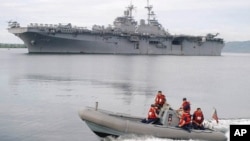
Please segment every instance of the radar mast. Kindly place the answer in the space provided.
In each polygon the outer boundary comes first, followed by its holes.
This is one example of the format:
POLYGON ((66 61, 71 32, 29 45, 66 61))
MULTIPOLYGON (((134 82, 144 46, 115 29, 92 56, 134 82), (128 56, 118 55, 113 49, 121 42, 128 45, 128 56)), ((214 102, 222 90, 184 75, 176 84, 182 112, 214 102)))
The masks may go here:
POLYGON ((127 8, 127 9, 126 13, 127 11, 126 16, 127 16, 131 18, 132 18, 132 14, 133 10, 135 10, 136 7, 131 3, 127 8))
POLYGON ((148 20, 147 18, 148 24, 150 24, 151 16, 155 15, 153 11, 152 10, 153 6, 151 5, 149 5, 149 0, 147 0, 147 6, 145 7, 148 11, 148 20))

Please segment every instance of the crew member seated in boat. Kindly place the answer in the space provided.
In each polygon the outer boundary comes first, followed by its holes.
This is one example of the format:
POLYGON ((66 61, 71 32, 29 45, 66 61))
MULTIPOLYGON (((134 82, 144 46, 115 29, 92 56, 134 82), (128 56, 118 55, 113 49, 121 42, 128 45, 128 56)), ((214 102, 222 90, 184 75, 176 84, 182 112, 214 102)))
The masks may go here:
POLYGON ((181 118, 180 116, 180 121, 178 126, 190 132, 191 126, 191 116, 189 112, 188 113, 186 107, 185 110, 183 112, 181 118))
POLYGON ((158 91, 158 92, 155 98, 155 104, 160 106, 160 108, 163 107, 163 106, 166 102, 166 98, 164 94, 163 95, 162 91, 158 91))
POLYGON ((201 108, 197 108, 197 110, 193 113, 192 124, 193 128, 196 129, 204 130, 204 128, 203 124, 202 124, 204 120, 204 116, 202 112, 201 108))
POLYGON ((145 123, 160 124, 161 124, 160 121, 158 114, 159 107, 157 105, 153 104, 152 103, 148 113, 148 117, 142 120, 141 122, 145 123))

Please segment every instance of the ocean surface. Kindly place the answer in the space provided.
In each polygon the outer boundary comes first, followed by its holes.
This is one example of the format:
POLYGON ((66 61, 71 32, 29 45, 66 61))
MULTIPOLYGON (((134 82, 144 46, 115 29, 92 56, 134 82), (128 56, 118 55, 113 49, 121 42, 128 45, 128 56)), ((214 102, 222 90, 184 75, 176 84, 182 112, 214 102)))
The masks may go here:
MULTIPOLYGON (((99 108, 116 112, 130 114, 136 116, 146 117, 150 106, 154 101, 154 97, 159 89, 166 95, 168 103, 174 108, 179 108, 182 102, 182 98, 186 97, 191 103, 192 112, 199 106, 205 115, 206 120, 211 122, 215 128, 225 130, 228 137, 229 124, 250 124, 250 62, 250 54, 246 53, 222 53, 222 56, 168 56, 154 55, 150 56, 130 55, 85 55, 31 54, 26 49, 0 49, 0 141, 7 141, 96 141, 100 140, 87 126, 79 117, 78 112, 88 106, 95 106, 95 102, 99 102, 99 108), (217 109, 220 124, 216 124, 212 117, 213 108, 217 109)), ((161 139, 153 137, 144 137, 130 136, 111 140, 128 141, 137 141, 141 140, 152 141, 172 141, 168 139, 161 139)))

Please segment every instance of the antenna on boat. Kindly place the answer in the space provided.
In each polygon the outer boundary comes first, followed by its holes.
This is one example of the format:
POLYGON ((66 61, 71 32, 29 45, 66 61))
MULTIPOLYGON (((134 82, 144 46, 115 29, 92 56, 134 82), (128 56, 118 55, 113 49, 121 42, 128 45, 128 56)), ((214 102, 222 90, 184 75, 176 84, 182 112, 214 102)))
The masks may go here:
POLYGON ((95 105, 95 109, 97 112, 98 108, 98 102, 96 102, 95 105))

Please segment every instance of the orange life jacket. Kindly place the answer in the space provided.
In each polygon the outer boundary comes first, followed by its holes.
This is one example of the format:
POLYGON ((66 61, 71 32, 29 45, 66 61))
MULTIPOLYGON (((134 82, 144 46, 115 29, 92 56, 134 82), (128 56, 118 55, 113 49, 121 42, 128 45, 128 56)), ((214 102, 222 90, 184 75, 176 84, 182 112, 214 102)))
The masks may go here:
POLYGON ((156 109, 156 107, 151 107, 148 113, 148 119, 153 119, 157 118, 156 109))
POLYGON ((191 115, 188 113, 184 112, 182 115, 182 117, 180 119, 179 125, 182 126, 187 125, 191 123, 191 115))
POLYGON ((191 108, 190 103, 191 102, 185 101, 182 103, 182 107, 185 112, 190 112, 191 108))
POLYGON ((194 121, 200 124, 203 122, 204 118, 203 114, 204 113, 195 111, 193 115, 193 121, 194 121))
POLYGON ((156 98, 155 99, 155 104, 159 105, 163 105, 166 101, 165 95, 161 94, 157 94, 156 98))

